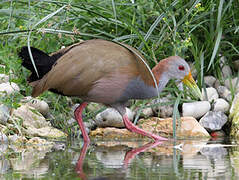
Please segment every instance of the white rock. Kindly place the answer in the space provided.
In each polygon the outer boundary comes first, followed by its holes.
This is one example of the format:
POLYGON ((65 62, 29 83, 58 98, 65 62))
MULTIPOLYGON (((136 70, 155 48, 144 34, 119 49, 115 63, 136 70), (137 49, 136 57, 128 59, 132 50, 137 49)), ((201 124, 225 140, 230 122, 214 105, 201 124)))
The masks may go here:
POLYGON ((230 106, 228 102, 225 100, 221 98, 217 99, 216 98, 216 102, 215 100, 213 111, 220 111, 224 112, 224 113, 228 111, 230 106))
POLYGON ((182 108, 183 117, 184 116, 191 116, 195 118, 197 118, 201 117, 208 112, 209 112, 209 111, 211 107, 210 103, 207 101, 200 101, 196 102, 188 103, 183 103, 182 108))
POLYGON ((49 105, 44 101, 34 98, 30 97, 31 98, 30 101, 29 101, 25 104, 35 108, 37 110, 43 115, 46 116, 49 111, 49 105))
MULTIPOLYGON (((107 109, 96 115, 95 122, 98 127, 125 127, 124 123, 123 122, 122 117, 118 111, 113 108, 107 108, 107 109)), ((130 109, 126 108, 126 113, 129 119, 130 120, 132 121, 134 117, 134 111, 133 113, 130 109)))
POLYGON ((209 131, 212 131, 221 130, 221 129, 225 123, 226 123, 228 119, 226 115, 222 112, 221 111, 215 112, 210 111, 202 117, 199 122, 201 125, 209 131))
POLYGON ((226 79, 225 81, 225 85, 228 89, 235 88, 236 92, 239 92, 239 78, 235 77, 237 78, 230 79, 226 79))
POLYGON ((216 80, 216 78, 212 76, 205 76, 204 78, 204 82, 207 86, 212 87, 213 87, 214 84, 216 80))
POLYGON ((231 101, 232 99, 231 91, 226 87, 224 86, 218 86, 217 90, 219 95, 219 97, 220 97, 227 100, 227 101, 231 101))
POLYGON ((0 84, 3 83, 5 83, 9 81, 9 76, 5 74, 0 74, 0 84))
POLYGON ((18 85, 12 82, 11 83, 9 82, 5 83, 1 83, 0 86, 0 93, 4 93, 2 94, 7 93, 9 95, 15 92, 20 90, 18 85))
POLYGON ((203 100, 208 100, 209 102, 214 101, 217 99, 218 99, 219 96, 216 89, 212 87, 208 87, 210 88, 206 88, 206 94, 205 93, 204 89, 202 89, 202 95, 203 99, 202 97, 203 100), (207 97, 206 95, 207 94, 207 97))

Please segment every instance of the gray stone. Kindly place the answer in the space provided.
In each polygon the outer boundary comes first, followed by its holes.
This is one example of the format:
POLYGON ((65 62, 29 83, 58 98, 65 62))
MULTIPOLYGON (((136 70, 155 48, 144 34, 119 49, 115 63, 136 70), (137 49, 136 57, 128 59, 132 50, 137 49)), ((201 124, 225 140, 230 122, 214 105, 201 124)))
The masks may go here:
POLYGON ((219 86, 221 86, 221 84, 219 80, 217 79, 214 84, 214 88, 217 89, 218 89, 219 86))
POLYGON ((222 73, 224 78, 225 79, 232 76, 232 71, 229 65, 224 65, 222 69, 222 73))
POLYGON ((224 113, 220 111, 216 112, 213 112, 211 111, 209 112, 202 117, 199 122, 204 128, 211 132, 212 131, 221 130, 221 129, 225 123, 226 123, 228 118, 227 117, 224 113))
POLYGON ((141 112, 140 117, 147 118, 152 117, 154 113, 153 112, 152 108, 150 107, 145 107, 147 108, 143 108, 141 112))
POLYGON ((26 105, 22 105, 22 106, 18 108, 13 110, 12 115, 13 116, 12 121, 20 120, 19 119, 19 117, 22 121, 22 125, 24 128, 22 130, 25 135, 31 136, 53 138, 65 138, 67 135, 61 131, 57 129, 50 126, 49 122, 47 122, 45 118, 34 108, 26 105))
POLYGON ((200 101, 196 102, 188 103, 183 103, 182 108, 182 112, 184 117, 187 116, 191 116, 195 118, 197 118, 201 117, 205 114, 210 111, 211 106, 209 102, 207 101, 200 101))
POLYGON ((168 103, 170 102, 169 97, 171 96, 166 96, 168 97, 163 97, 158 100, 158 98, 153 100, 152 103, 152 105, 157 104, 159 105, 155 106, 152 106, 152 109, 154 113, 155 114, 160 117, 163 118, 171 117, 173 113, 173 104, 167 105, 162 105, 157 103, 168 103))
POLYGON ((208 100, 209 102, 216 101, 214 100, 218 99, 219 96, 216 89, 212 87, 208 87, 210 88, 206 88, 206 95, 204 89, 202 89, 202 95, 203 99, 202 97, 203 100, 208 100))
POLYGON ((0 86, 0 96, 1 94, 5 95, 5 93, 8 95, 12 94, 12 93, 20 91, 20 90, 19 86, 15 83, 11 82, 12 83, 8 82, 5 82, 7 83, 1 83, 0 86))
MULTIPOLYGON (((113 108, 107 108, 107 109, 100 113, 96 115, 95 122, 98 127, 125 127, 124 123, 123 122, 122 117, 119 113, 118 111, 113 108)), ((126 112, 129 119, 130 120, 132 121, 134 117, 134 114, 130 109, 126 108, 126 112)))
POLYGON ((213 87, 214 84, 216 80, 216 78, 212 76, 205 76, 204 78, 204 82, 207 86, 212 87, 213 87))
POLYGON ((0 124, 4 124, 5 125, 6 124, 8 119, 10 115, 10 109, 6 106, 2 104, 0 106, 0 124))
POLYGON ((3 83, 5 83, 9 81, 9 76, 5 74, 0 74, 0 84, 3 83))
POLYGON ((228 111, 230 107, 229 103, 225 100, 221 98, 218 99, 217 98, 214 104, 213 111, 220 111, 224 112, 224 113, 228 111))
POLYGON ((205 156, 209 159, 222 159, 226 156, 228 155, 227 149, 225 147, 215 146, 216 147, 212 146, 207 146, 209 147, 205 146, 207 147, 203 147, 200 151, 201 154, 205 156))
POLYGON ((239 92, 239 78, 235 77, 237 78, 230 79, 226 79, 225 82, 225 86, 229 89, 233 88, 237 91, 235 92, 239 92))
POLYGON ((219 95, 219 97, 220 97, 227 100, 227 101, 231 101, 232 99, 231 91, 226 87, 224 86, 218 86, 217 90, 219 95))

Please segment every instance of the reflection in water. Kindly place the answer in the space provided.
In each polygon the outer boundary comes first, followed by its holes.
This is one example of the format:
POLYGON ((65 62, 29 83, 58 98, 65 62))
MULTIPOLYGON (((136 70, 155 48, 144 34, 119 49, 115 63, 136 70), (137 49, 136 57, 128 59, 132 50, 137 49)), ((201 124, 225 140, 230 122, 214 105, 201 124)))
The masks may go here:
POLYGON ((65 149, 52 151, 53 150, 41 147, 40 149, 27 147, 21 148, 9 145, 8 148, 4 147, 0 152, 0 179, 38 178, 69 179, 79 177, 84 180, 89 179, 111 179, 115 180, 120 179, 237 179, 239 167, 239 150, 235 141, 231 143, 220 141, 178 140, 176 143, 171 141, 150 143, 139 141, 130 142, 110 141, 97 141, 92 144, 77 144, 80 142, 74 142, 66 147, 65 149), (181 150, 174 148, 174 144, 182 144, 181 150))

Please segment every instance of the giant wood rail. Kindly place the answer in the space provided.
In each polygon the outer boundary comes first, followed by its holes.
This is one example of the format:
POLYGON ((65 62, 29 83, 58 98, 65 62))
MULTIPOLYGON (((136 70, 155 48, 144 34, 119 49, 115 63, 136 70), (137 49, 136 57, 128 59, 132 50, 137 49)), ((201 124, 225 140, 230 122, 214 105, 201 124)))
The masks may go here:
POLYGON ((75 110, 74 114, 82 132, 83 138, 85 142, 89 142, 90 140, 82 120, 82 112, 88 102, 93 102, 100 103, 115 108, 121 115, 126 128, 131 131, 157 140, 166 140, 166 138, 144 131, 133 124, 128 118, 126 114, 126 102, 131 99, 146 99, 156 97, 160 91, 164 88, 170 79, 178 79, 190 87, 194 93, 200 97, 201 93, 192 76, 189 66, 184 59, 178 56, 171 56, 160 61, 152 70, 158 88, 156 88, 153 78, 146 66, 139 57, 144 58, 141 53, 132 47, 125 44, 120 44, 105 40, 95 39, 81 42, 62 49, 50 55, 50 56, 32 46, 31 50, 38 73, 37 75, 31 62, 27 47, 22 47, 18 55, 22 60, 22 65, 32 72, 28 80, 33 87, 32 96, 35 97, 48 90, 66 96, 73 96, 81 98, 84 102, 75 110))

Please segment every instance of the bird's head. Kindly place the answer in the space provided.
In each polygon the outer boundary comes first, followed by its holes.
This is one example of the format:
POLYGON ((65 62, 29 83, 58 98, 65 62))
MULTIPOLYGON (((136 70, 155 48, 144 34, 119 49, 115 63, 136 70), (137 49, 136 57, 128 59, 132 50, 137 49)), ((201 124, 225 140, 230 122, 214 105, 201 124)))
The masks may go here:
POLYGON ((188 64, 185 60, 178 56, 172 56, 160 61, 159 66, 160 67, 162 67, 161 72, 166 73, 166 75, 168 78, 169 79, 177 79, 182 81, 185 85, 191 89, 193 95, 199 98, 200 100, 202 97, 202 96, 201 92, 192 76, 190 68, 188 64))

